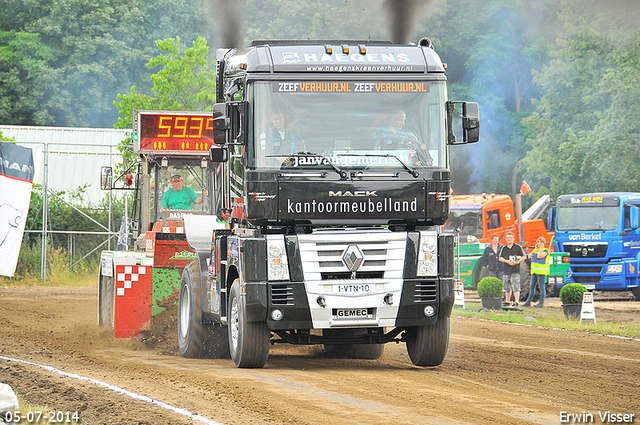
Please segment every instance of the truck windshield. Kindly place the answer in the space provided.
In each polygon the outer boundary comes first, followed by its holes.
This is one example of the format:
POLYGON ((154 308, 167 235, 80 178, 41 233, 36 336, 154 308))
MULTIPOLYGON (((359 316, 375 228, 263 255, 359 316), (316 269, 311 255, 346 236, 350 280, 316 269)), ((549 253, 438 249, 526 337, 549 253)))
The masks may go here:
POLYGON ((479 239, 483 237, 482 214, 481 208, 475 209, 457 209, 451 208, 449 218, 444 225, 445 229, 460 229, 460 236, 472 236, 479 239))
POLYGON ((151 182, 155 190, 154 198, 158 218, 163 219, 170 216, 178 216, 168 213, 178 210, 196 214, 201 214, 211 209, 210 203, 207 191, 210 186, 208 173, 206 169, 200 167, 200 161, 198 165, 176 161, 176 165, 171 165, 165 168, 157 167, 155 175, 151 182))
POLYGON ((560 231, 600 231, 613 230, 617 228, 619 216, 619 208, 615 206, 590 206, 588 207, 561 207, 558 209, 557 228, 560 231))
POLYGON ((446 87, 443 81, 417 82, 341 82, 327 81, 323 82, 281 81, 277 82, 257 82, 249 86, 247 95, 255 120, 251 123, 248 158, 248 168, 280 168, 284 166, 305 168, 328 167, 327 160, 341 169, 401 168, 400 160, 412 168, 447 167, 445 116, 446 87))

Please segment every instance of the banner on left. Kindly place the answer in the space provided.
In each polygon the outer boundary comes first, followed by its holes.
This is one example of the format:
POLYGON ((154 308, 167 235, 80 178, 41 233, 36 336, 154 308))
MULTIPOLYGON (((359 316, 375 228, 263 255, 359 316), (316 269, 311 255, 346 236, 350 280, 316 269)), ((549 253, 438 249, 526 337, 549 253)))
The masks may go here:
POLYGON ((25 227, 29 207, 34 174, 34 163, 31 149, 0 141, 0 275, 13 276, 15 272, 25 227))

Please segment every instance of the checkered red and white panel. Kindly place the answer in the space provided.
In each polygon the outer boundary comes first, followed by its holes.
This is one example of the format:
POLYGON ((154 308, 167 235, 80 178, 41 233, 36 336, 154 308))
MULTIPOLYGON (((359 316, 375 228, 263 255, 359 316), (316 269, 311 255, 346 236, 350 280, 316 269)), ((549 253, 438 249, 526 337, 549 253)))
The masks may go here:
POLYGON ((116 338, 120 338, 139 337, 141 331, 150 329, 151 319, 152 289, 152 267, 139 265, 116 265, 114 329, 116 338))
POLYGON ((118 272, 116 276, 116 297, 125 295, 125 291, 132 288, 133 284, 140 281, 140 275, 146 275, 147 271, 151 272, 149 266, 125 265, 127 266, 123 266, 123 272, 118 272))

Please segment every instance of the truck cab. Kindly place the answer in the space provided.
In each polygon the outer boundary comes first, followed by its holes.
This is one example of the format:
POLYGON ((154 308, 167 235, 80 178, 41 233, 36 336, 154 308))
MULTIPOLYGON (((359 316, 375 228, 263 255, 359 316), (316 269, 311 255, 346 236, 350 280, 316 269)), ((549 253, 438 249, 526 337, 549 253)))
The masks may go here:
POLYGON ((570 268, 567 279, 564 283, 581 283, 591 290, 616 291, 630 290, 636 299, 640 299, 640 291, 638 277, 638 271, 640 255, 640 235, 638 213, 640 206, 640 194, 624 192, 608 192, 565 195, 558 196, 555 207, 549 213, 549 224, 551 229, 555 230, 558 251, 568 253, 570 260, 570 268))
POLYGON ((517 234, 516 216, 511 198, 507 195, 493 194, 483 194, 479 195, 454 195, 450 197, 450 217, 443 227, 452 231, 458 229, 462 242, 473 242, 490 243, 491 234, 498 234, 502 240, 505 232, 509 230, 517 234))
POLYGON ((214 146, 211 150, 214 215, 226 218, 226 229, 215 229, 209 239, 199 243, 187 220, 187 238, 199 257, 183 271, 180 296, 179 341, 183 356, 201 356, 212 344, 217 352, 228 352, 238 367, 262 367, 266 361, 270 343, 325 344, 325 350, 362 358, 379 358, 385 342, 406 342, 410 358, 415 365, 432 366, 442 363, 448 346, 449 319, 453 303, 453 237, 438 231, 449 215, 449 145, 478 142, 479 116, 477 104, 447 101, 445 67, 426 38, 416 45, 395 45, 385 42, 337 41, 259 41, 244 49, 218 50, 218 100, 213 111, 214 146), (454 110, 461 112, 461 135, 454 132, 454 110), (203 343, 203 334, 211 336, 203 343))
MULTIPOLYGON (((523 218, 519 219, 510 196, 502 194, 480 194, 476 195, 454 195, 450 197, 450 213, 449 218, 443 227, 445 232, 458 233, 460 242, 456 245, 456 276, 462 283, 464 288, 475 289, 478 283, 487 273, 482 267, 481 257, 493 234, 498 235, 501 244, 505 245, 504 234, 509 231, 513 233, 516 241, 522 245, 526 253, 532 250, 538 237, 543 236, 553 252, 552 243, 553 233, 547 231, 544 221, 538 218, 544 209, 550 202, 550 196, 543 197, 522 214, 523 218), (520 234, 520 227, 522 227, 522 238, 520 234), (518 226, 521 221, 523 226, 518 226)), ((563 276, 567 266, 563 264, 562 255, 552 253, 552 273, 549 279, 555 286, 556 280, 563 281, 563 276)), ((525 299, 528 294, 529 270, 525 263, 521 268, 522 289, 520 297, 525 299)))

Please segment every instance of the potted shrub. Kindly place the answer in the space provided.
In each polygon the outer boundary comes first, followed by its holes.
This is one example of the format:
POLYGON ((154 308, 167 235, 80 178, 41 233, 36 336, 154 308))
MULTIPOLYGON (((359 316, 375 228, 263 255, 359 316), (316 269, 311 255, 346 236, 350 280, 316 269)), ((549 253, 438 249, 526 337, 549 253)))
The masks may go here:
POLYGON ((572 283, 563 286, 560 291, 559 295, 561 300, 564 314, 567 319, 576 319, 580 317, 583 293, 588 291, 584 285, 577 283, 572 283))
POLYGON ((478 282, 477 289, 478 295, 481 299, 482 305, 485 308, 493 310, 498 310, 502 308, 503 294, 503 282, 495 277, 485 277, 478 282))

